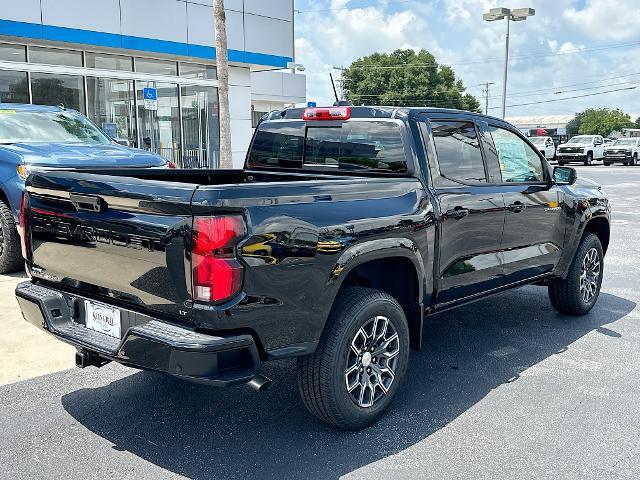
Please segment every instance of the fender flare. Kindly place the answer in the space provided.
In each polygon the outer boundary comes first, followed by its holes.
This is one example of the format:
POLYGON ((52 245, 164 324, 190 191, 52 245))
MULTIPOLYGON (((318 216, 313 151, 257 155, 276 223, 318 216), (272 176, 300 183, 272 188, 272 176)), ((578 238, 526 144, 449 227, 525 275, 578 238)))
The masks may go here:
POLYGON ((418 296, 415 310, 407 312, 407 316, 411 333, 411 347, 419 350, 421 346, 423 325, 425 310, 424 302, 425 282, 425 266, 417 245, 410 239, 401 237, 372 240, 356 244, 352 246, 342 253, 333 266, 326 283, 330 293, 326 301, 332 305, 345 279, 352 270, 362 264, 380 259, 397 258, 409 259, 415 270, 418 292, 418 296))
POLYGON ((341 254, 331 270, 329 277, 327 281, 327 285, 335 286, 336 284, 340 285, 350 271, 359 265, 370 261, 384 258, 401 257, 409 259, 414 266, 418 277, 419 289, 419 299, 422 300, 423 290, 423 281, 425 272, 424 263, 419 253, 418 248, 411 239, 399 237, 401 238, 393 238, 379 239, 367 241, 353 245, 341 254))

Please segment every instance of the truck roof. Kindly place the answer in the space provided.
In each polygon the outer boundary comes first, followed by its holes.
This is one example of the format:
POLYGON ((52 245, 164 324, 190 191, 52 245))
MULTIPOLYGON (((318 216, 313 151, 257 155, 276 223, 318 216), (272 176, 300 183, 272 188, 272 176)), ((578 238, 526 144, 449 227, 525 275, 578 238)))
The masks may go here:
MULTIPOLYGON (((501 119, 480 113, 456 109, 451 109, 431 107, 409 107, 387 106, 350 106, 351 112, 351 118, 402 118, 402 116, 415 117, 418 113, 451 114, 452 116, 465 115, 469 115, 503 123, 508 123, 501 119)), ((283 119, 296 120, 301 120, 304 112, 307 108, 292 108, 270 112, 263 117, 264 120, 279 120, 283 119)), ((317 107, 320 108, 331 108, 329 107, 317 107)))

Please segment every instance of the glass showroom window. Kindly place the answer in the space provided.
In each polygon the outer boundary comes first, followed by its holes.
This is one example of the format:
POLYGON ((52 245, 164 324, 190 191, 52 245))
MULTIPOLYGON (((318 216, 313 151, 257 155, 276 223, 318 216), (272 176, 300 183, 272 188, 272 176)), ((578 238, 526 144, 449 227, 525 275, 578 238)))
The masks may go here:
POLYGON ((183 168, 216 168, 218 164, 219 140, 219 119, 218 96, 217 88, 202 86, 182 86, 181 96, 184 145, 182 163, 183 168))
POLYGON ((132 146, 137 145, 135 125, 135 115, 133 81, 128 80, 97 78, 87 77, 88 117, 109 136, 123 143, 127 143, 132 146))
POLYGON ((0 71, 0 103, 29 103, 28 80, 27 73, 25 72, 9 71, 0 71))
POLYGON ((33 104, 44 105, 61 105, 85 113, 84 96, 84 84, 82 76, 78 76, 38 73, 31 73, 32 98, 33 104))
POLYGON ((179 75, 184 78, 201 79, 205 80, 208 79, 216 79, 217 75, 216 68, 212 65, 197 64, 191 63, 187 63, 181 62, 179 65, 179 75))
POLYGON ((33 47, 29 47, 29 59, 30 63, 53 65, 57 65, 81 67, 83 66, 82 57, 82 52, 80 51, 32 46, 33 47))
POLYGON ((7 61, 26 62, 26 47, 22 45, 4 44, 0 44, 0 61, 7 61))
POLYGON ((171 161, 179 165, 181 165, 180 118, 178 92, 178 86, 174 84, 149 81, 136 81, 136 95, 137 95, 140 148, 158 153, 166 160, 171 161), (157 88, 157 110, 146 109, 143 97, 143 91, 145 87, 157 88))
POLYGON ((136 72, 146 73, 156 75, 177 76, 177 62, 173 61, 167 61, 136 57, 135 62, 135 66, 136 72))
POLYGON ((132 57, 91 52, 86 52, 85 57, 86 67, 106 70, 123 71, 133 72, 133 61, 132 57))

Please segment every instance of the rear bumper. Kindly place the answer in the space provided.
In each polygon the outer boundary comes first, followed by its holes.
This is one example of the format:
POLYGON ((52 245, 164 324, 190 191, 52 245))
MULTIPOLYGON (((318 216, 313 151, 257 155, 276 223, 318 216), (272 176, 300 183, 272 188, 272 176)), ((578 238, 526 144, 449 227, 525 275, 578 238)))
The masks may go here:
POLYGON ((261 364, 255 341, 251 335, 221 337, 203 334, 162 320, 144 316, 124 309, 120 309, 122 315, 134 317, 139 320, 124 332, 120 340, 84 327, 84 321, 78 313, 78 304, 86 298, 25 281, 16 287, 16 296, 25 320, 50 333, 59 339, 102 358, 138 368, 163 372, 189 380, 219 386, 226 386, 248 382, 259 372, 261 364))

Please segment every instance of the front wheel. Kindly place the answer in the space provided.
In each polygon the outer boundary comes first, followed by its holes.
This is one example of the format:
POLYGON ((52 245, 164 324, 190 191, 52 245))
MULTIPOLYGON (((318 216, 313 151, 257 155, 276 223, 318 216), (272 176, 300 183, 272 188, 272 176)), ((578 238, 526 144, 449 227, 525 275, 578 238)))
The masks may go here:
POLYGON ((637 166, 638 164, 638 155, 637 153, 633 155, 633 160, 632 164, 633 166, 637 166))
POLYGON ((21 251, 21 246, 16 224, 13 214, 10 208, 4 201, 0 200, 0 274, 10 273, 18 271, 24 268, 24 262, 21 251))
POLYGON ((372 423, 387 409, 401 385, 406 372, 409 355, 409 332, 406 317, 401 307, 395 299, 386 293, 368 288, 355 287, 346 289, 339 294, 333 306, 319 344, 314 354, 298 359, 298 386, 303 401, 308 410, 319 419, 343 429, 353 430, 363 428, 372 423))
POLYGON ((552 306, 561 313, 578 316, 588 313, 595 304, 599 296, 602 280, 604 254, 600 240, 596 235, 588 233, 583 236, 565 279, 557 279, 552 281, 548 287, 549 296, 552 306))
POLYGON ((586 160, 585 158, 584 164, 585 166, 590 165, 592 164, 593 160, 593 156, 592 152, 588 152, 587 155, 586 160))
POLYGON ((603 164, 605 166, 611 166, 611 164, 613 163, 609 162, 604 161, 603 164))

